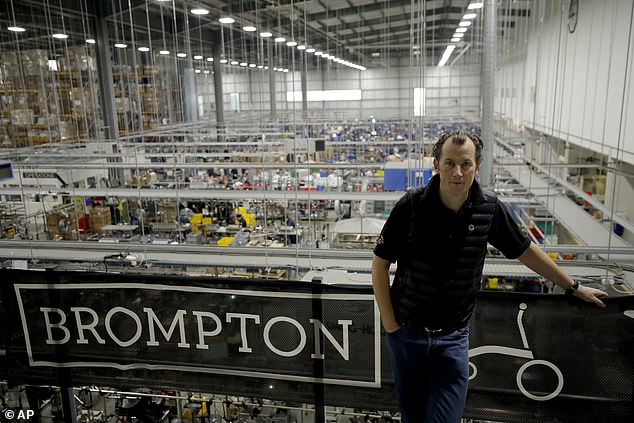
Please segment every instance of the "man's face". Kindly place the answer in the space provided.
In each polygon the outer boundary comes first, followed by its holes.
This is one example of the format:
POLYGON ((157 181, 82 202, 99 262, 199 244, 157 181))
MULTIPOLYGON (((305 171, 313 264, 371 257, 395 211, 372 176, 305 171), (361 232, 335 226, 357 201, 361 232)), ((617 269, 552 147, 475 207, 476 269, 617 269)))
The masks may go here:
POLYGON ((473 182, 478 169, 475 157, 475 144, 470 140, 466 141, 463 145, 457 145, 450 139, 443 144, 440 160, 434 159, 434 169, 440 176, 440 191, 444 194, 453 197, 463 197, 466 199, 467 194, 473 182))

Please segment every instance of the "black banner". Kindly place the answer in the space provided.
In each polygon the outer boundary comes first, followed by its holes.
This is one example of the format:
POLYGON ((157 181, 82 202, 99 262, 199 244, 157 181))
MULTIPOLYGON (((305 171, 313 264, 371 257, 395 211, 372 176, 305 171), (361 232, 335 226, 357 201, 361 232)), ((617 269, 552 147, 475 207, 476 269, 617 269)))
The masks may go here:
MULTIPOLYGON (((391 369, 378 313, 370 287, 341 287, 299 282, 260 280, 101 274, 75 272, 1 270, 2 292, 0 343, 1 376, 14 383, 72 386, 93 385, 130 389, 141 387, 223 393, 309 404, 322 397, 328 405, 375 410, 396 410, 391 369)), ((526 422, 549 421, 634 422, 634 296, 607 298, 607 310, 563 296, 551 295, 483 292, 479 297, 470 332, 470 386, 465 418, 526 422)))

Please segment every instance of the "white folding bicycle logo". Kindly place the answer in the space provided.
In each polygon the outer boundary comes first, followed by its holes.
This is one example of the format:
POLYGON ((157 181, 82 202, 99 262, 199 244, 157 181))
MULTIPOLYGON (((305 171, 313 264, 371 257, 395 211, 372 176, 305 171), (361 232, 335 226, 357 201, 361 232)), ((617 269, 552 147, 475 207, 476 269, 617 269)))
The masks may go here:
MULTIPOLYGON (((520 303, 517 319, 518 325, 524 348, 523 349, 492 345, 477 347, 469 350, 469 358, 488 353, 500 354, 529 359, 531 360, 521 366, 516 376, 516 380, 519 390, 528 398, 538 401, 546 401, 555 397, 559 394, 563 387, 564 380, 563 375, 559 368, 549 361, 534 359, 533 352, 528 349, 529 347, 522 321, 523 314, 527 307, 526 303, 520 303), (553 370, 557 376, 558 382, 557 386, 553 392, 546 395, 536 395, 528 391, 524 386, 522 382, 522 377, 525 371, 530 367, 536 365, 543 365, 553 370)), ((475 379, 477 373, 477 368, 473 363, 469 362, 470 372, 469 380, 475 379)))
MULTIPOLYGON (((534 359, 533 352, 529 350, 528 344, 522 320, 523 314, 527 307, 526 303, 520 303, 517 319, 518 325, 523 344, 525 349, 513 348, 493 345, 477 347, 469 350, 469 358, 484 354, 491 353, 500 354, 529 359, 529 361, 520 367, 516 376, 516 380, 519 390, 527 397, 539 401, 546 401, 552 399, 560 393, 563 387, 563 375, 559 368, 549 361, 534 359), (549 394, 541 396, 530 393, 523 385, 522 380, 523 373, 530 367, 535 365, 543 365, 553 370, 557 376, 558 380, 557 386, 553 392, 549 394)), ((477 374, 477 368, 473 363, 469 362, 470 371, 472 371, 468 380, 474 379, 477 374)), ((634 309, 624 311, 623 314, 627 317, 634 319, 634 309)))

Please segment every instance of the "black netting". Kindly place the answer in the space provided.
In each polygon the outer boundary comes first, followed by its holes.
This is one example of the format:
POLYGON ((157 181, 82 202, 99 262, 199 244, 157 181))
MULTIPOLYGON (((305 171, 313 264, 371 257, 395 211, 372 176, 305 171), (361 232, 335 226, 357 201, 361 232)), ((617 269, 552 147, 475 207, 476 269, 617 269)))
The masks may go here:
MULTIPOLYGON (((5 375, 12 383, 49 384, 68 386, 93 385, 130 389, 143 387, 211 392, 310 403, 323 396, 327 404, 358 408, 392 411, 396 410, 390 362, 380 326, 370 287, 344 288, 307 283, 254 280, 183 278, 56 272, 2 271, 2 302, 3 339, 7 349, 5 375)), ((535 422, 550 421, 633 422, 634 320, 623 313, 634 308, 634 297, 609 298, 607 310, 560 296, 486 293, 480 294, 471 326, 470 347, 472 376, 465 417, 500 421, 535 422)))

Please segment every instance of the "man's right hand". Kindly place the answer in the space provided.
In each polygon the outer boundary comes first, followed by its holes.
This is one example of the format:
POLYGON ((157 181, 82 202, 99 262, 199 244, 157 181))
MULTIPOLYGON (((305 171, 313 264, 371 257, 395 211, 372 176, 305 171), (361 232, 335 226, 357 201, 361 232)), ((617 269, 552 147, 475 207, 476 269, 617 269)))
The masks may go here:
POLYGON ((401 327, 397 322, 393 322, 393 323, 383 325, 386 332, 389 333, 393 333, 399 330, 401 327))

